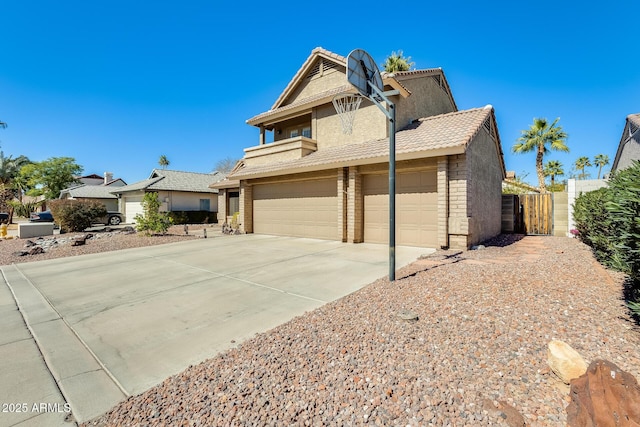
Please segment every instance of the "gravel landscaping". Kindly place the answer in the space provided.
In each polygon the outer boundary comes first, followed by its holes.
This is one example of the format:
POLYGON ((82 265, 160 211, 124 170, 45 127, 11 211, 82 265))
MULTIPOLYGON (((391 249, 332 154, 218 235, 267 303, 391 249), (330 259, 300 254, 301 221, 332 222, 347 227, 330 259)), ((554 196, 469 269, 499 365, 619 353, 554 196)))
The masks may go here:
POLYGON ((0 240, 0 265, 6 265, 67 257, 95 253, 170 243, 203 237, 203 229, 207 229, 209 236, 220 235, 220 229, 219 225, 190 225, 188 229, 189 234, 185 234, 183 225, 169 227, 167 235, 149 236, 140 235, 125 228, 106 228, 80 233, 59 234, 37 238, 0 240), (71 246, 76 237, 88 235, 92 235, 83 246, 71 246), (31 255, 24 255, 23 252, 31 250, 35 245, 43 248, 44 252, 31 255))
POLYGON ((547 345, 553 338, 567 342, 589 362, 603 357, 640 379, 640 331, 629 315, 622 299, 623 276, 603 269, 594 259, 588 247, 573 238, 501 236, 477 251, 440 251, 401 270, 395 283, 382 278, 361 290, 290 321, 168 379, 140 395, 129 398, 103 416, 84 425, 115 426, 184 426, 327 425, 478 426, 505 425, 556 426, 565 424, 569 388, 551 374, 546 361, 547 345))

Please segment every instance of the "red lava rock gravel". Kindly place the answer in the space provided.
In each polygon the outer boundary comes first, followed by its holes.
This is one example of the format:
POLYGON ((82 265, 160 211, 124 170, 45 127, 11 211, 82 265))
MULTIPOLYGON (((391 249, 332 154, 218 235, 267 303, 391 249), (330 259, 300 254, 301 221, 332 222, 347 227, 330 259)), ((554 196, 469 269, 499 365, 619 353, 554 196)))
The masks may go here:
POLYGON ((401 270, 394 284, 383 278, 352 294, 292 320, 170 378, 142 394, 129 398, 101 417, 85 424, 104 426, 278 426, 289 425, 312 426, 382 425, 423 426, 477 426, 506 425, 557 426, 565 424, 569 388, 555 379, 546 364, 547 342, 554 339, 566 341, 584 357, 587 363, 599 357, 610 361, 640 379, 640 331, 630 319, 621 296, 624 276, 606 271, 595 262, 588 247, 574 239, 555 237, 536 237, 502 236, 478 251, 438 252, 401 270))

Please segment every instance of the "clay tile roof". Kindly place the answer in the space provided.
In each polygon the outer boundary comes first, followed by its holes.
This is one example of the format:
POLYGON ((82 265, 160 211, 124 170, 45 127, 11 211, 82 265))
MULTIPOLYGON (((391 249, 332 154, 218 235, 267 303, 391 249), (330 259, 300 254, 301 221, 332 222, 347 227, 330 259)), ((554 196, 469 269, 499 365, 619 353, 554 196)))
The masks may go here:
MULTIPOLYGON (((483 124, 493 113, 492 107, 487 107, 455 112, 419 119, 396 133, 396 156, 398 160, 436 156, 445 153, 451 154, 455 152, 461 153, 465 151, 468 144, 481 128, 483 124)), ((317 170, 350 165, 365 164, 367 159, 376 161, 388 158, 389 148, 388 138, 357 144, 348 144, 319 150, 299 159, 268 164, 251 166, 245 166, 233 172, 228 178, 233 179, 247 179, 258 176, 275 175, 305 170, 317 170)))
POLYGON ((637 125, 640 126, 640 113, 635 113, 637 114, 631 114, 627 116, 627 119, 632 122, 633 122, 637 125))

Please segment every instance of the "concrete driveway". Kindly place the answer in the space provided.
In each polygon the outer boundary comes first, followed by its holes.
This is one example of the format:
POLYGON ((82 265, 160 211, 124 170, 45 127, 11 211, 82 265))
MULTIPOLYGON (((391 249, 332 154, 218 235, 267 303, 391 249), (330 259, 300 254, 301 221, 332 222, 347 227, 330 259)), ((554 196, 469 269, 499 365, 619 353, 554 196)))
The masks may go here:
MULTIPOLYGON (((0 377, 0 402, 21 404, 21 408, 0 408, 0 425, 69 425, 65 418, 82 422, 102 414, 126 397, 143 392, 166 378, 293 318, 352 292, 388 273, 388 249, 386 245, 363 244, 355 245, 329 241, 256 235, 212 237, 166 245, 0 267, 0 362, 3 367, 0 377)), ((398 268, 433 250, 398 246, 396 253, 398 268)))

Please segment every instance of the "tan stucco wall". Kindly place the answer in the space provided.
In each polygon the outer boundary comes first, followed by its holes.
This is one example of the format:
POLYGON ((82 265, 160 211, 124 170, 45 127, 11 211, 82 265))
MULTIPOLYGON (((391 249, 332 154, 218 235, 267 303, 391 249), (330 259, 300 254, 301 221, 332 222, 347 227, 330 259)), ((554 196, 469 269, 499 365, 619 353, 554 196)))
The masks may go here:
POLYGON ((346 68, 338 66, 337 68, 329 69, 323 69, 322 74, 317 74, 310 79, 304 78, 303 81, 299 86, 286 101, 284 105, 290 104, 298 100, 301 100, 317 94, 346 84, 346 68))
POLYGON ((402 84, 412 93, 407 99, 400 96, 395 96, 393 100, 396 104, 397 109, 396 113, 397 129, 401 129, 407 126, 413 120, 425 117, 442 114, 454 111, 454 106, 446 92, 442 89, 434 78, 430 76, 424 76, 414 79, 402 80, 402 84))
POLYGON ((326 104, 315 109, 313 117, 312 136, 317 141, 317 149, 320 150, 330 147, 353 143, 358 143, 386 137, 388 132, 386 116, 378 107, 367 100, 363 100, 354 118, 352 133, 349 135, 344 135, 340 119, 334 108, 333 104, 326 104))
POLYGON ((569 230, 568 211, 568 192, 553 192, 553 236, 566 236, 569 230))
POLYGON ((196 211, 200 210, 200 199, 210 199, 210 212, 217 212, 218 208, 218 195, 214 193, 201 193, 170 191, 158 191, 158 196, 161 203, 160 211, 196 211))
POLYGON ((476 137, 472 140, 466 154, 468 179, 468 194, 467 198, 468 214, 470 218, 469 227, 469 245, 474 245, 497 235, 501 232, 502 198, 501 190, 503 178, 499 153, 494 140, 485 129, 481 128, 476 137))

